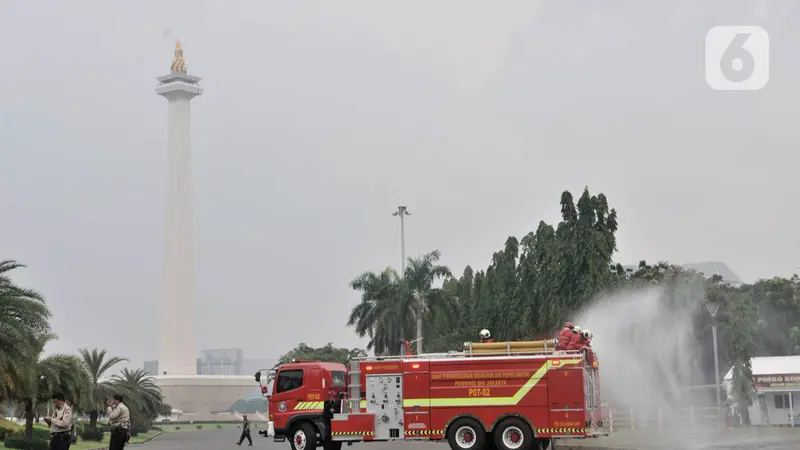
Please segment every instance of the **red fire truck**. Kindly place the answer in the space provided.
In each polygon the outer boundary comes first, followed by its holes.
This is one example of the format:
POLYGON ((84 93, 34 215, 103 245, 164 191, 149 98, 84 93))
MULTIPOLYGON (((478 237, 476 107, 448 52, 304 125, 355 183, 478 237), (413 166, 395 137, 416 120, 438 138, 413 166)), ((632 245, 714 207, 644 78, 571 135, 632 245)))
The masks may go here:
POLYGON ((447 440, 452 450, 541 450, 555 447, 556 438, 590 438, 603 435, 599 386, 598 362, 593 350, 571 351, 554 351, 554 340, 517 342, 464 343, 464 351, 410 356, 368 357, 350 361, 348 368, 338 363, 298 360, 256 373, 255 377, 268 401, 268 428, 260 433, 280 442, 289 439, 292 450, 306 450, 321 446, 326 450, 340 450, 343 443, 407 440, 447 440))

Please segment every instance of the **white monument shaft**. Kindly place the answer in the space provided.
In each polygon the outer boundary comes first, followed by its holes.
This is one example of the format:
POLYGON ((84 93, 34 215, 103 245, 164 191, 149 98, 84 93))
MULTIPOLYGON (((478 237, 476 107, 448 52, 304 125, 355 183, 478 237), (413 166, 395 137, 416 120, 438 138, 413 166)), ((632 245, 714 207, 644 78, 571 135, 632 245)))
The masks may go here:
POLYGON ((164 277, 164 293, 159 350, 159 372, 171 375, 193 375, 197 374, 196 363, 197 348, 196 339, 196 309, 194 301, 194 279, 192 213, 190 106, 191 99, 202 94, 203 89, 198 83, 201 79, 187 74, 181 46, 178 40, 172 67, 172 73, 158 78, 161 83, 154 91, 168 100, 168 158, 164 277))

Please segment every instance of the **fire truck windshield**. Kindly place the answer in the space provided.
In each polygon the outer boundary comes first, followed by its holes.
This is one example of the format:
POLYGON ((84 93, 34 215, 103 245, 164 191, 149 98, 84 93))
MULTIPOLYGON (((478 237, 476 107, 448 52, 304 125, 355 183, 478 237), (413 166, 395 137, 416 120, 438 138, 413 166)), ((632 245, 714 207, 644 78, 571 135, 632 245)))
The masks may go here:
POLYGON ((341 387, 345 386, 345 372, 341 371, 332 371, 331 373, 332 379, 331 384, 335 387, 341 387))

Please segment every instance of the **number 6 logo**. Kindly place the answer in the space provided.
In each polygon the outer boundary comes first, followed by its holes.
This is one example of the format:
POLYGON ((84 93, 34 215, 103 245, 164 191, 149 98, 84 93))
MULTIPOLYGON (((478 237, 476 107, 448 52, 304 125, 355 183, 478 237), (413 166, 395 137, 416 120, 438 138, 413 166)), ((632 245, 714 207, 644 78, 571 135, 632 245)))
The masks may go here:
POLYGON ((707 82, 712 89, 719 90, 759 90, 766 86, 769 79, 769 57, 770 47, 769 36, 763 28, 756 26, 716 26, 709 30, 706 37, 705 72, 707 82))

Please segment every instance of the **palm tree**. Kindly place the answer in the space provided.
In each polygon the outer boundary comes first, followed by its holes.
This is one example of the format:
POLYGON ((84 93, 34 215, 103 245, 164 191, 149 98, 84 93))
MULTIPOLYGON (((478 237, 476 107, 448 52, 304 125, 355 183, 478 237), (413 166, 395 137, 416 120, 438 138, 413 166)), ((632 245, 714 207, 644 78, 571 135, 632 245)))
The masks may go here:
POLYGON ((119 375, 112 376, 111 382, 114 389, 124 397, 124 401, 130 410, 131 420, 131 429, 133 429, 134 423, 144 424, 148 424, 157 418, 162 412, 164 408, 163 396, 160 388, 154 383, 154 378, 147 375, 141 368, 134 371, 124 368, 119 375))
POLYGON ((55 338, 53 334, 39 335, 34 342, 37 356, 32 362, 26 366, 25 376, 16 387, 15 392, 16 400, 20 401, 25 405, 26 437, 32 436, 35 411, 36 406, 49 401, 52 394, 58 392, 63 393, 68 402, 74 409, 80 405, 86 403, 91 393, 91 380, 90 375, 81 358, 75 355, 55 354, 40 358, 42 352, 46 343, 55 338))
POLYGON ((19 384, 23 383, 30 369, 29 364, 37 360, 40 352, 36 343, 36 336, 48 334, 50 330, 49 321, 50 313, 41 295, 34 290, 20 287, 13 282, 7 273, 14 269, 21 268, 25 266, 12 260, 0 261, 0 399, 7 399, 14 396, 13 392, 19 384))
POLYGON ((442 288, 434 288, 432 284, 440 279, 448 280, 453 275, 447 266, 437 264, 441 255, 438 249, 416 258, 409 258, 404 276, 407 292, 411 297, 415 310, 417 349, 418 355, 423 353, 423 319, 432 315, 439 309, 447 306, 452 297, 442 288))
POLYGON ((400 340, 411 335, 413 331, 413 311, 411 302, 404 283, 393 269, 388 267, 381 273, 365 272, 351 281, 350 285, 353 289, 361 292, 361 302, 352 309, 346 326, 354 326, 358 337, 370 336, 370 340, 367 346, 367 350, 374 350, 376 354, 395 354, 400 347, 400 340))
POLYGON ((112 386, 110 382, 103 382, 99 381, 105 372, 118 363, 127 361, 129 359, 115 356, 106 358, 106 349, 99 350, 96 348, 90 351, 85 348, 79 350, 84 363, 88 370, 92 381, 92 391, 87 408, 90 412, 90 427, 95 427, 100 411, 102 411, 108 399, 112 393, 112 386))

